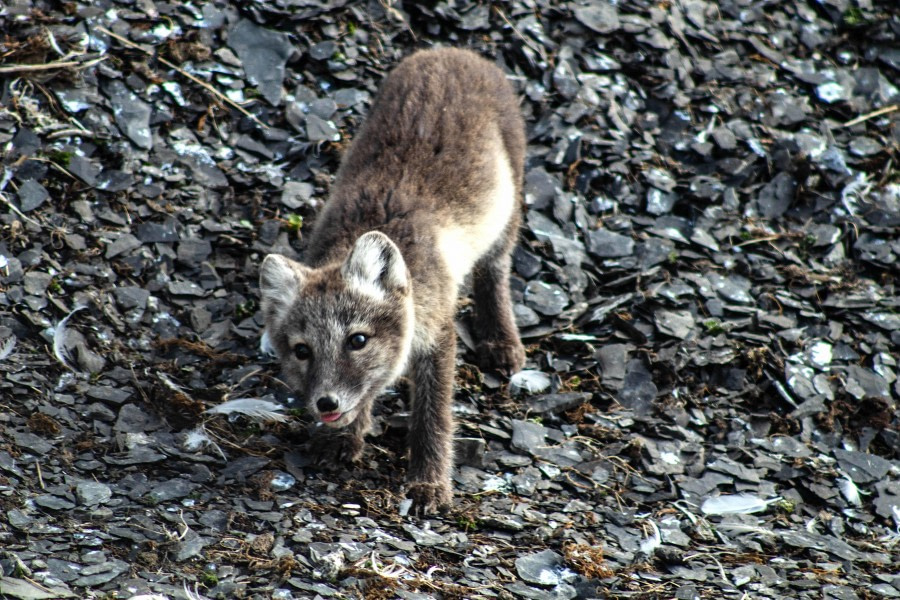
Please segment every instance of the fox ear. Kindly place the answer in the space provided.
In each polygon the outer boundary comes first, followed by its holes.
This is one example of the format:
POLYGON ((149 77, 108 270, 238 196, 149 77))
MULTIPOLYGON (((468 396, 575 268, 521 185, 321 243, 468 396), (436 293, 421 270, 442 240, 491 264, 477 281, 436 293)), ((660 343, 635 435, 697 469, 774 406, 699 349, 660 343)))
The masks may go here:
POLYGON ((341 273, 348 286, 368 295, 382 298, 394 292, 404 292, 408 289, 409 280, 405 262, 399 249, 389 237, 379 232, 373 231, 364 234, 358 238, 341 269, 341 273))
POLYGON ((271 254, 266 256, 260 268, 260 278, 259 283, 260 289, 261 307, 264 316, 267 321, 290 306, 296 298, 305 281, 306 267, 281 255, 271 254))

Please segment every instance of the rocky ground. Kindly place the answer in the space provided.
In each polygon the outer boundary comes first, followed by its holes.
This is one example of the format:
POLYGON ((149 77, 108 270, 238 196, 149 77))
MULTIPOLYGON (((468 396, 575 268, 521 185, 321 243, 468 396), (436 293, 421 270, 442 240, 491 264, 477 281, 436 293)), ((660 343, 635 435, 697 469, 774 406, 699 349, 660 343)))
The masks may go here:
POLYGON ((900 598, 900 441, 898 399, 900 208, 900 10, 894 0, 668 0, 391 3, 303 0, 193 2, 12 0, 0 8, 0 561, 0 598, 900 598), (303 238, 383 75, 412 49, 435 45, 468 46, 498 61, 516 85, 528 123, 527 213, 512 277, 517 317, 529 351, 528 370, 510 382, 473 366, 466 301, 461 302, 456 410, 460 434, 455 508, 443 517, 415 518, 402 501, 406 408, 402 393, 385 396, 362 467, 319 468, 305 458, 309 426, 298 408, 260 416, 206 412, 230 399, 289 401, 272 358, 260 351, 256 269, 265 253, 302 254, 303 238))

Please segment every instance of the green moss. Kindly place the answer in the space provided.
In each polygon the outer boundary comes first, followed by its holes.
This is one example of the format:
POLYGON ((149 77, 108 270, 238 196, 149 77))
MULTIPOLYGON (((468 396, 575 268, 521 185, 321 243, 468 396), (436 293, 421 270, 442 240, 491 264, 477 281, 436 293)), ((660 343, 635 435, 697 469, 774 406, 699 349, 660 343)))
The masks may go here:
POLYGON ((68 167, 74 154, 72 151, 50 150, 47 154, 47 158, 52 162, 63 167, 68 167))
POLYGON ((256 301, 252 299, 248 299, 247 301, 237 304, 235 308, 235 317, 239 319, 245 319, 250 317, 257 312, 258 308, 256 301))
POLYGON ((291 213, 287 216, 286 223, 287 229, 293 233, 298 232, 302 228, 303 224, 303 217, 300 215, 291 213))
POLYGON ((714 319, 711 319, 704 322, 703 324, 706 329, 707 333, 713 335, 717 335, 725 332, 725 330, 721 324, 721 323, 714 319))
POLYGON ((866 22, 865 16, 860 8, 856 7, 853 7, 848 9, 843 13, 842 18, 843 23, 847 26, 852 27, 860 26, 866 22))

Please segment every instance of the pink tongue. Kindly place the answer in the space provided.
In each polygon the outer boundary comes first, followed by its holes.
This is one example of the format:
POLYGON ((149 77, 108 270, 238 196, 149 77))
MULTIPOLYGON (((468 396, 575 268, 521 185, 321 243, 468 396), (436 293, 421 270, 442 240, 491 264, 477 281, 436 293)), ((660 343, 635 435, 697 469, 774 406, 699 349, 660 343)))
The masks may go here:
POLYGON ((337 420, 343 415, 339 412, 335 412, 333 413, 328 413, 320 415, 323 422, 332 422, 337 420))

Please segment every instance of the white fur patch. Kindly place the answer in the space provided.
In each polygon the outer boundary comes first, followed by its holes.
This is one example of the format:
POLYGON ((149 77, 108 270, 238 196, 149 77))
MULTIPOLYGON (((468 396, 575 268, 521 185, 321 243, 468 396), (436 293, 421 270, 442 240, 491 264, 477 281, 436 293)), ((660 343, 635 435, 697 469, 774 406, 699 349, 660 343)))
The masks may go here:
POLYGON ((283 256, 275 254, 271 254, 265 257, 260 269, 260 295, 262 304, 266 307, 271 307, 280 318, 296 299, 304 278, 301 265, 283 256))
POLYGON ((495 177, 493 189, 483 198, 473 199, 476 210, 483 211, 475 217, 471 223, 457 224, 439 232, 437 243, 445 263, 457 287, 472 269, 476 261, 487 252, 500 237, 514 210, 516 201, 513 174, 509 159, 502 145, 499 133, 495 133, 493 145, 485 150, 493 155, 492 166, 495 177))
POLYGON ((399 251, 388 237, 378 232, 370 232, 361 236, 355 243, 342 269, 342 274, 349 288, 378 300, 384 300, 387 295, 386 287, 390 289, 408 286, 405 264, 399 251), (382 274, 387 269, 387 273, 382 274))

